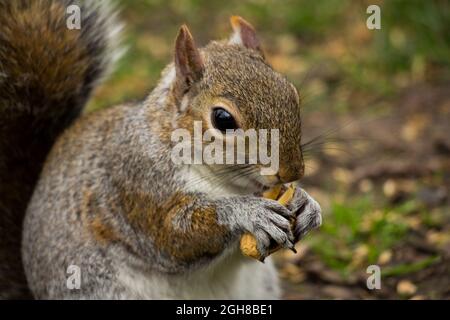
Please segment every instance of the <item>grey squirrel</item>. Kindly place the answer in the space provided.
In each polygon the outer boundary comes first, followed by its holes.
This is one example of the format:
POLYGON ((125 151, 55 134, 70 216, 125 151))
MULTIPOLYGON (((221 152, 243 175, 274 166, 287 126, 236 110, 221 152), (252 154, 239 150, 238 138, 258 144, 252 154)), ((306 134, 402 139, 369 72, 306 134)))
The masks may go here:
POLYGON ((276 184, 299 180, 304 173, 301 147, 301 122, 298 91, 286 78, 273 70, 266 60, 253 27, 240 17, 232 17, 233 34, 228 40, 214 41, 198 49, 186 25, 181 27, 175 41, 174 61, 166 67, 158 84, 145 101, 134 105, 123 105, 81 116, 81 112, 95 86, 108 73, 120 50, 116 16, 106 1, 36 0, 0 1, 0 194, 0 298, 75 299, 142 299, 199 298, 232 299, 279 298, 281 293, 274 265, 270 257, 263 263, 245 258, 239 251, 239 237, 248 231, 257 238, 259 252, 265 255, 272 240, 289 249, 308 231, 321 223, 320 206, 299 187, 288 207, 257 195, 276 184), (171 159, 171 132, 179 127, 192 131, 193 121, 202 121, 219 130, 230 127, 249 128, 277 128, 280 132, 280 169, 276 175, 261 176, 258 165, 197 165, 175 164, 171 159), (66 7, 74 3, 80 5, 83 23, 80 31, 66 28, 66 7), (79 267, 81 279, 80 288, 68 288, 67 283, 69 266, 79 267), (294 215, 297 225, 292 229, 289 220, 294 215), (222 111, 220 115, 213 114, 218 106, 222 111))

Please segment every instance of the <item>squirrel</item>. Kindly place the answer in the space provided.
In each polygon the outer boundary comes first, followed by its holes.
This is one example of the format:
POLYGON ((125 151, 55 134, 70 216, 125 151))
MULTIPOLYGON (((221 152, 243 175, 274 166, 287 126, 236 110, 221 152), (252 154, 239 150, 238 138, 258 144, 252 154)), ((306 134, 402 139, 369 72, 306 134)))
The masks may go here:
POLYGON ((265 258, 273 241, 285 248, 290 248, 311 229, 321 225, 320 206, 305 192, 298 187, 288 207, 259 195, 273 185, 300 180, 304 171, 301 143, 300 95, 294 85, 270 66, 254 29, 248 22, 236 15, 231 18, 233 33, 229 39, 213 42, 198 48, 188 28, 182 25, 175 40, 173 60, 163 71, 159 82, 143 102, 121 105, 86 114, 81 114, 93 90, 110 71, 122 51, 120 44, 120 24, 114 9, 107 1, 37 0, 0 0, 0 236, 0 299, 276 299, 282 296, 273 260, 269 257, 262 263, 243 256, 239 251, 239 238, 249 232, 256 238, 259 251, 265 258), (171 134, 175 129, 193 130, 194 121, 200 121, 220 135, 227 129, 278 129, 280 133, 279 171, 273 175, 260 175, 260 164, 238 165, 177 164, 170 158, 173 145, 171 134), (81 29, 68 29, 66 25, 66 8, 72 4, 80 5, 81 29), (74 265, 79 272, 79 285, 74 287, 67 285, 74 265), (293 229, 290 220, 293 216, 296 221, 293 229))

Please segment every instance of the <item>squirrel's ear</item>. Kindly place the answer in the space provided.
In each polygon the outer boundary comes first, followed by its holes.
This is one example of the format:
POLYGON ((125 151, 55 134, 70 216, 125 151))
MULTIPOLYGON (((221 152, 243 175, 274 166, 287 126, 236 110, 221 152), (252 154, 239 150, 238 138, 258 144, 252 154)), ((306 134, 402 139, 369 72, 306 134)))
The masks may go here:
POLYGON ((233 16, 229 19, 234 32, 229 41, 230 44, 238 44, 257 51, 264 57, 264 53, 261 47, 261 45, 254 28, 251 24, 239 16, 233 16))
POLYGON ((204 64, 199 51, 194 42, 194 40, 189 30, 186 25, 182 25, 176 38, 175 47, 174 60, 176 72, 176 88, 178 95, 183 95, 190 87, 193 83, 201 79, 204 69, 204 64))

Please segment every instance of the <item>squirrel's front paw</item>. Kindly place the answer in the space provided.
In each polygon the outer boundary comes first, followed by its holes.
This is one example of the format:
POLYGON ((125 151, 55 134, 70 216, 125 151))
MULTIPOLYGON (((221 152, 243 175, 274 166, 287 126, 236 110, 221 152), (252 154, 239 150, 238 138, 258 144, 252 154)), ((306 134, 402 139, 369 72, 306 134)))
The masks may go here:
POLYGON ((295 243, 299 240, 311 230, 319 227, 322 223, 321 209, 319 204, 306 192, 300 188, 296 188, 295 193, 291 201, 288 206, 288 209, 292 211, 296 217, 294 229, 295 243))
POLYGON ((253 198, 247 205, 244 213, 240 213, 240 224, 243 230, 253 235, 257 243, 257 248, 259 255, 259 259, 262 260, 271 253, 275 243, 285 248, 294 249, 294 235, 291 226, 291 221, 294 217, 292 212, 276 201, 262 198, 253 198))

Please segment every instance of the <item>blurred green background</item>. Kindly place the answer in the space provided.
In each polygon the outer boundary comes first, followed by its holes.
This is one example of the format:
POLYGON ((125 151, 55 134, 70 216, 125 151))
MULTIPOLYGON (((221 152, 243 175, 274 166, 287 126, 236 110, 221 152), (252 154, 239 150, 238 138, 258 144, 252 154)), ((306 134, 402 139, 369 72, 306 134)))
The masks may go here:
POLYGON ((206 45, 209 40, 229 37, 230 28, 228 20, 231 15, 240 15, 253 24, 258 31, 270 62, 275 69, 287 75, 299 90, 303 103, 305 141, 315 139, 306 152, 307 175, 302 185, 321 203, 324 213, 324 223, 321 229, 310 234, 299 244, 300 254, 279 253, 276 257, 285 289, 285 297, 291 299, 314 298, 382 298, 419 299, 450 298, 450 201, 448 196, 450 187, 450 1, 440 1, 347 1, 335 0, 295 1, 253 0, 249 1, 153 0, 132 0, 118 2, 126 29, 124 42, 128 50, 112 77, 97 92, 87 111, 99 109, 126 101, 143 99, 157 83, 162 68, 171 60, 173 43, 179 26, 184 23, 188 25, 199 45, 206 45), (366 267, 371 264, 380 265, 382 272, 382 290, 368 290, 366 286, 366 267), (366 7, 375 3, 381 7, 381 30, 369 30, 366 26, 366 7))

